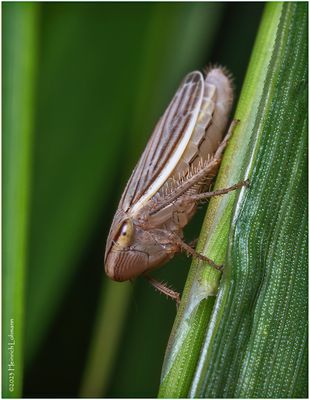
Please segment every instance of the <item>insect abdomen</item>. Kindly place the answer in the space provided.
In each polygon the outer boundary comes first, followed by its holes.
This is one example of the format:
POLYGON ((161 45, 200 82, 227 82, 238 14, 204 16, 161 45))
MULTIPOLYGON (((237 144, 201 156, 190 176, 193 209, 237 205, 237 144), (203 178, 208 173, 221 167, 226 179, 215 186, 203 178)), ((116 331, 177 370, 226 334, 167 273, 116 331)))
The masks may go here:
MULTIPOLYGON (((179 162, 171 175, 170 184, 170 190, 173 190, 173 186, 177 187, 181 184, 180 177, 182 181, 190 177, 206 162, 211 159, 220 144, 225 133, 232 104, 233 98, 233 92, 231 82, 229 78, 221 68, 211 69, 204 81, 204 94, 198 118, 191 138, 179 162)), ((178 212, 174 212, 172 223, 173 226, 176 221, 181 229, 185 226, 196 211, 196 203, 190 203, 185 209, 178 212)), ((205 178, 205 185, 198 183, 190 189, 192 195, 204 191, 207 185, 211 182, 212 178, 216 173, 215 169, 210 176, 205 178)))
POLYGON ((192 167, 197 167, 199 162, 206 161, 214 154, 220 143, 224 135, 228 120, 228 117, 231 109, 233 97, 233 92, 231 82, 228 76, 219 68, 211 70, 207 75, 204 81, 204 94, 202 103, 198 118, 191 138, 180 160, 171 176, 178 180, 179 174, 184 175, 184 173, 192 167))

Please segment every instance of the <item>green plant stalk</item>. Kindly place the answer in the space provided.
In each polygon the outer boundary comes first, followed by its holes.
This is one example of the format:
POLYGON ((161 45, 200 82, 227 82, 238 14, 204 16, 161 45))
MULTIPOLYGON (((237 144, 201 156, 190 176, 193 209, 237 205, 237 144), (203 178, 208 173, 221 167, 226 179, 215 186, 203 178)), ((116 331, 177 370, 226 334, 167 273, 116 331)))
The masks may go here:
POLYGON ((249 152, 249 159, 242 169, 251 178, 251 190, 242 192, 238 199, 233 217, 226 260, 228 272, 221 284, 219 296, 212 318, 218 325, 218 329, 208 331, 189 396, 265 398, 307 397, 307 372, 306 368, 307 352, 306 338, 307 334, 307 226, 306 222, 307 208, 307 168, 306 164, 307 140, 307 4, 283 3, 275 42, 257 115, 253 132, 257 139, 249 152), (212 335, 213 346, 207 345, 212 335), (221 295, 226 300, 221 302, 221 295))
POLYGON ((29 207, 30 165, 33 125, 35 74, 37 59, 37 36, 38 8, 36 4, 7 3, 3 5, 3 110, 3 303, 2 324, 3 328, 2 343, 2 390, 3 397, 20 397, 22 392, 24 319, 24 284, 27 250, 27 230, 29 207))
POLYGON ((125 319, 127 309, 131 295, 130 284, 125 287, 116 282, 106 280, 102 292, 102 298, 98 308, 100 312, 97 317, 97 321, 94 328, 94 337, 91 343, 91 346, 81 387, 80 397, 100 397, 104 396, 108 384, 120 338, 125 319))
MULTIPOLYGON (((246 336, 251 326, 248 320, 244 327, 240 322, 240 317, 245 311, 241 308, 229 314, 227 303, 230 293, 232 305, 235 300, 232 288, 237 278, 234 272, 239 269, 240 275, 246 267, 257 273, 256 268, 246 257, 246 246, 240 249, 246 260, 240 265, 241 254, 233 260, 225 257, 233 207, 236 194, 231 194, 220 199, 213 199, 210 203, 201 235, 198 249, 219 263, 225 262, 225 272, 214 306, 214 295, 217 291, 220 277, 219 273, 199 264, 194 261, 186 285, 180 309, 175 322, 168 346, 162 374, 162 380, 159 393, 160 397, 236 397, 267 396, 272 392, 275 397, 303 393, 304 385, 301 390, 292 384, 290 390, 277 388, 279 381, 271 382, 267 392, 265 382, 260 381, 252 374, 251 379, 257 383, 250 387, 250 380, 238 382, 238 374, 242 375, 245 361, 240 358, 240 348, 253 339, 246 336), (237 322, 229 343, 222 338, 228 326, 223 327, 230 314, 237 322), (233 350, 236 361, 229 369, 233 350), (234 339, 238 332, 240 336, 240 345, 234 339)), ((304 138, 305 122, 304 97, 297 97, 299 101, 298 106, 292 103, 296 96, 296 88, 301 87, 305 74, 306 63, 305 58, 305 17, 307 10, 305 5, 271 3, 266 6, 236 113, 236 117, 241 121, 226 151, 217 183, 217 187, 223 187, 249 176, 252 184, 250 189, 241 191, 239 199, 245 199, 251 192, 255 201, 255 190, 261 189, 261 182, 257 182, 255 187, 254 168, 258 163, 257 155, 267 137, 263 125, 275 109, 281 114, 285 110, 287 116, 296 113, 299 123, 288 128, 285 124, 280 128, 293 137, 304 138), (281 82, 279 77, 281 68, 288 71, 281 82), (274 97, 276 87, 280 94, 280 100, 274 97), (291 97, 287 97, 282 94, 290 93, 291 97), (285 100, 281 102, 281 95, 285 100)), ((302 370, 304 331, 296 354, 302 359, 298 365, 302 370)), ((281 170, 283 180, 287 178, 286 171, 283 167, 284 159, 279 159, 279 164, 272 167, 281 170)), ((252 357, 253 366, 258 355, 249 345, 247 357, 252 357)), ((252 285, 239 279, 241 292, 252 285)), ((271 197, 273 196, 273 187, 266 180, 265 187, 271 197)), ((295 200, 297 192, 288 193, 286 198, 295 200)), ((266 169, 272 157, 271 148, 267 146, 270 158, 266 160, 266 169)), ((235 240, 240 236, 241 229, 234 228, 235 240)), ((235 251, 234 242, 230 241, 229 254, 235 251)), ((301 152, 296 147, 295 160, 301 158, 301 152)), ((265 333, 265 346, 273 339, 265 333)), ((302 161, 294 170, 303 171, 302 161)), ((288 265, 282 259, 279 268, 288 265)), ((253 210, 253 204, 248 204, 249 210, 253 210)), ((267 234, 271 246, 275 245, 267 234)), ((258 241, 259 237, 254 236, 251 240, 258 241)), ((288 238, 283 236, 282 246, 288 238)), ((256 314, 252 315, 249 308, 248 313, 255 319, 256 314)), ((306 238, 303 230, 300 238, 306 238)), ((304 142, 300 149, 305 150, 304 142)), ((303 252, 303 263, 306 256, 303 252)), ((237 223, 235 217, 233 227, 237 223)), ((243 220, 243 228, 247 223, 243 220)), ((262 256, 257 252, 256 257, 262 256)), ((294 265, 294 260, 289 261, 294 265)))

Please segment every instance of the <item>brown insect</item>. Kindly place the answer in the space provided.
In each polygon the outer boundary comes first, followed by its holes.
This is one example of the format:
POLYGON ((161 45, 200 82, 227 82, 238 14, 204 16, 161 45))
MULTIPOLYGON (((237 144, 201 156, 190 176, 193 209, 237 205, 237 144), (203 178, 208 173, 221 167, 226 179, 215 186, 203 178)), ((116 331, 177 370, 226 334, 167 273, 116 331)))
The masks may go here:
POLYGON ((114 217, 106 245, 105 260, 105 271, 110 278, 116 281, 130 280, 140 275, 145 275, 158 290, 179 301, 179 294, 148 275, 150 271, 164 264, 178 252, 183 251, 206 262, 218 269, 222 268, 207 257, 198 253, 183 240, 183 229, 195 213, 199 202, 210 197, 227 193, 248 183, 241 182, 231 187, 213 192, 205 192, 217 171, 225 148, 236 122, 232 123, 226 137, 222 140, 226 129, 233 99, 232 85, 228 74, 222 68, 214 68, 206 72, 205 77, 198 71, 194 71, 185 77, 164 114, 159 121, 140 159, 127 184, 114 217))

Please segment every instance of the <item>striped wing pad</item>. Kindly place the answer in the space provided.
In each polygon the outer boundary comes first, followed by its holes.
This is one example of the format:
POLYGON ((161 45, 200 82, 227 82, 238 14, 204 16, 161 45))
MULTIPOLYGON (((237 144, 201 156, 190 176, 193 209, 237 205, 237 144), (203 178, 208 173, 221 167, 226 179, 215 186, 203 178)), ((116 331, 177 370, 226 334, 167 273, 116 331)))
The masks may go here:
POLYGON ((194 71, 185 77, 168 107, 166 111, 159 121, 138 163, 129 180, 122 197, 119 207, 125 212, 133 206, 137 209, 156 193, 168 178, 177 163, 191 136, 191 131, 195 126, 199 113, 203 97, 204 87, 204 82, 203 75, 198 71, 194 71))

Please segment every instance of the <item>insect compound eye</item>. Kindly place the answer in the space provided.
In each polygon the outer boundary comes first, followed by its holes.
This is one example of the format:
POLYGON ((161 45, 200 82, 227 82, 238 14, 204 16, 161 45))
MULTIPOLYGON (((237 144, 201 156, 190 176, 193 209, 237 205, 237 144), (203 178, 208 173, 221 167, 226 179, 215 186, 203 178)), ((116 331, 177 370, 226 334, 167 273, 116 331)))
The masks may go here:
POLYGON ((119 230, 115 241, 117 245, 123 248, 129 246, 132 242, 134 234, 134 227, 132 221, 129 219, 122 223, 119 230))

